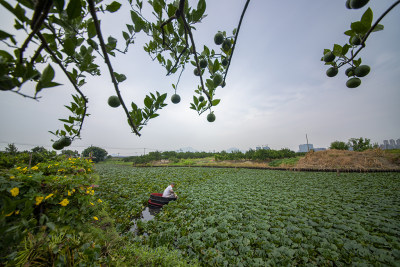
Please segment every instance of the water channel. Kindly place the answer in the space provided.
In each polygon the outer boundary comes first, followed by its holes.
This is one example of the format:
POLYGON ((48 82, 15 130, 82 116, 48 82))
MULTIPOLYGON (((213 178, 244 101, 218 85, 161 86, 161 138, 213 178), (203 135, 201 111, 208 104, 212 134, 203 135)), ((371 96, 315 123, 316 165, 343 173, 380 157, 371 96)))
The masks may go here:
POLYGON ((130 229, 130 230, 128 231, 137 233, 137 221, 139 220, 143 222, 146 222, 151 220, 154 219, 155 215, 159 213, 161 210, 161 208, 146 207, 142 212, 140 218, 136 218, 133 220, 134 224, 130 229))

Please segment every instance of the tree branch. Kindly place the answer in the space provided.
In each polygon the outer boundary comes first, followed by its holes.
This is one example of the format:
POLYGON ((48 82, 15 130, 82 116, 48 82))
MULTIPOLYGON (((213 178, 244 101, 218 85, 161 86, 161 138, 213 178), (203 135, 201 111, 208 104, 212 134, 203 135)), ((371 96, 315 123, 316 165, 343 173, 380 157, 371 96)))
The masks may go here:
POLYGON ((243 19, 248 6, 250 2, 250 0, 247 0, 241 15, 240 19, 235 36, 231 54, 229 57, 228 65, 227 66, 224 77, 223 81, 225 82, 225 81, 228 71, 231 61, 234 51, 236 45, 237 39, 240 29, 242 22, 243 19))
POLYGON ((114 87, 122 106, 128 118, 130 125, 133 129, 136 135, 140 136, 140 134, 137 129, 135 125, 123 100, 118 87, 118 83, 116 80, 112 66, 109 58, 108 55, 105 44, 100 27, 95 8, 94 1, 92 0, 88 0, 89 7, 90 13, 93 19, 100 44, 104 57, 106 64, 107 64, 114 87))
POLYGON ((47 17, 50 10, 53 4, 53 0, 44 0, 38 2, 41 3, 37 5, 35 9, 31 23, 32 32, 30 33, 20 49, 20 58, 19 60, 22 65, 23 62, 23 54, 29 43, 33 37, 37 32, 39 32, 40 28, 44 21, 47 17))
POLYGON ((36 51, 32 58, 31 59, 30 63, 33 64, 34 64, 34 62, 38 56, 39 56, 44 47, 44 46, 43 42, 36 51))
POLYGON ((47 43, 43 35, 39 32, 38 31, 37 35, 42 42, 42 44, 47 52, 48 52, 60 67, 71 83, 75 89, 81 96, 84 100, 85 104, 84 112, 82 118, 82 119, 78 133, 74 136, 79 136, 82 128, 85 117, 86 116, 88 99, 86 98, 82 92, 78 87, 74 80, 70 75, 61 62, 50 48, 47 43))
POLYGON ((212 103, 211 97, 208 92, 209 91, 205 90, 204 84, 198 58, 197 55, 194 39, 190 27, 187 22, 184 15, 183 10, 181 15, 184 25, 185 29, 187 30, 192 44, 193 51, 191 51, 194 55, 197 69, 199 70, 199 74, 202 90, 206 95, 210 103, 212 103))

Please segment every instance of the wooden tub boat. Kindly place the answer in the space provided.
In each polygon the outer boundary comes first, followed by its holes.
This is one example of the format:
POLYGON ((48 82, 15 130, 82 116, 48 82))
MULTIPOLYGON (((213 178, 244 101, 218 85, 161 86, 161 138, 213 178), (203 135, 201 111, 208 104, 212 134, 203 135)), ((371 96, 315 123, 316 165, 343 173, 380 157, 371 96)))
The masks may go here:
POLYGON ((171 201, 176 200, 176 198, 168 198, 162 197, 162 193, 151 193, 150 198, 148 201, 148 205, 151 207, 156 207, 160 208, 164 205, 168 204, 171 201))

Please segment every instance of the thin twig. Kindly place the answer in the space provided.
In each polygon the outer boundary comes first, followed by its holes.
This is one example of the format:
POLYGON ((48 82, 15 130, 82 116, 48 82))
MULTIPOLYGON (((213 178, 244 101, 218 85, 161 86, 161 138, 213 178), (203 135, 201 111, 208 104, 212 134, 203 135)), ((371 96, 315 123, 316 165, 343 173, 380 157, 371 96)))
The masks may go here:
POLYGON ((34 97, 21 93, 18 91, 14 91, 10 90, 10 92, 12 92, 27 98, 30 98, 39 102, 39 101, 38 99, 42 97, 38 97, 34 96, 34 97))
POLYGON ((192 45, 193 50, 192 52, 194 55, 197 69, 199 70, 199 74, 202 90, 206 95, 210 103, 212 103, 211 97, 207 90, 205 90, 204 84, 201 72, 201 67, 200 69, 199 61, 197 55, 194 39, 190 27, 187 22, 185 18, 184 14, 182 11, 181 17, 184 24, 184 26, 188 32, 192 45))
POLYGON ((20 49, 20 60, 19 58, 21 65, 23 62, 23 54, 29 43, 33 37, 37 32, 39 32, 40 28, 47 17, 50 10, 53 4, 53 0, 46 0, 46 2, 42 5, 40 9, 36 9, 34 14, 33 16, 32 23, 31 28, 32 26, 32 32, 30 33, 20 49))
POLYGON ((240 19, 235 36, 231 54, 229 57, 228 64, 225 73, 223 81, 225 82, 226 77, 228 73, 228 71, 231 61, 234 51, 236 45, 237 39, 242 22, 243 19, 248 6, 250 2, 250 0, 247 0, 241 15, 240 19))
MULTIPOLYGON (((185 47, 177 58, 174 66, 168 71, 167 76, 171 73, 174 68, 178 66, 181 57, 186 51, 188 47, 188 36, 186 28, 184 28, 185 30, 185 47)), ((176 57, 176 54, 175 55, 176 57)))
POLYGON ((133 129, 134 133, 140 136, 140 134, 137 129, 123 100, 118 87, 118 83, 116 80, 114 73, 108 54, 102 34, 97 16, 95 8, 94 1, 92 0, 88 0, 89 8, 92 17, 94 22, 97 34, 100 44, 104 57, 106 64, 107 64, 114 87, 122 106, 128 118, 130 125, 133 129))
POLYGON ((348 60, 342 63, 339 67, 340 67, 352 61, 362 49, 366 47, 365 43, 369 36, 379 23, 393 8, 399 4, 400 4, 400 0, 399 0, 393 4, 382 14, 368 31, 363 38, 360 44, 361 46, 348 60))
POLYGON ((46 50, 52 57, 63 71, 77 92, 80 94, 83 99, 85 103, 84 111, 78 132, 75 136, 79 136, 82 128, 85 117, 86 116, 88 99, 87 99, 79 88, 74 80, 70 75, 61 62, 50 48, 47 43, 46 40, 43 35, 39 32, 38 31, 37 35, 42 42, 42 44, 46 50))
POLYGON ((36 51, 32 58, 31 59, 30 63, 33 64, 34 64, 34 62, 40 54, 44 47, 43 42, 36 51))

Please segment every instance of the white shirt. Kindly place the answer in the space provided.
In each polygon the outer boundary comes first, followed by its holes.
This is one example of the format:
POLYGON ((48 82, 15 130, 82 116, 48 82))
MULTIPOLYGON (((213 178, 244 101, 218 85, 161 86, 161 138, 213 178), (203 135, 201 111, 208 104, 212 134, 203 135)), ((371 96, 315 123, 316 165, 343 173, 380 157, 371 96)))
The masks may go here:
POLYGON ((170 198, 174 198, 175 197, 173 189, 171 185, 169 185, 164 191, 162 197, 170 198))

